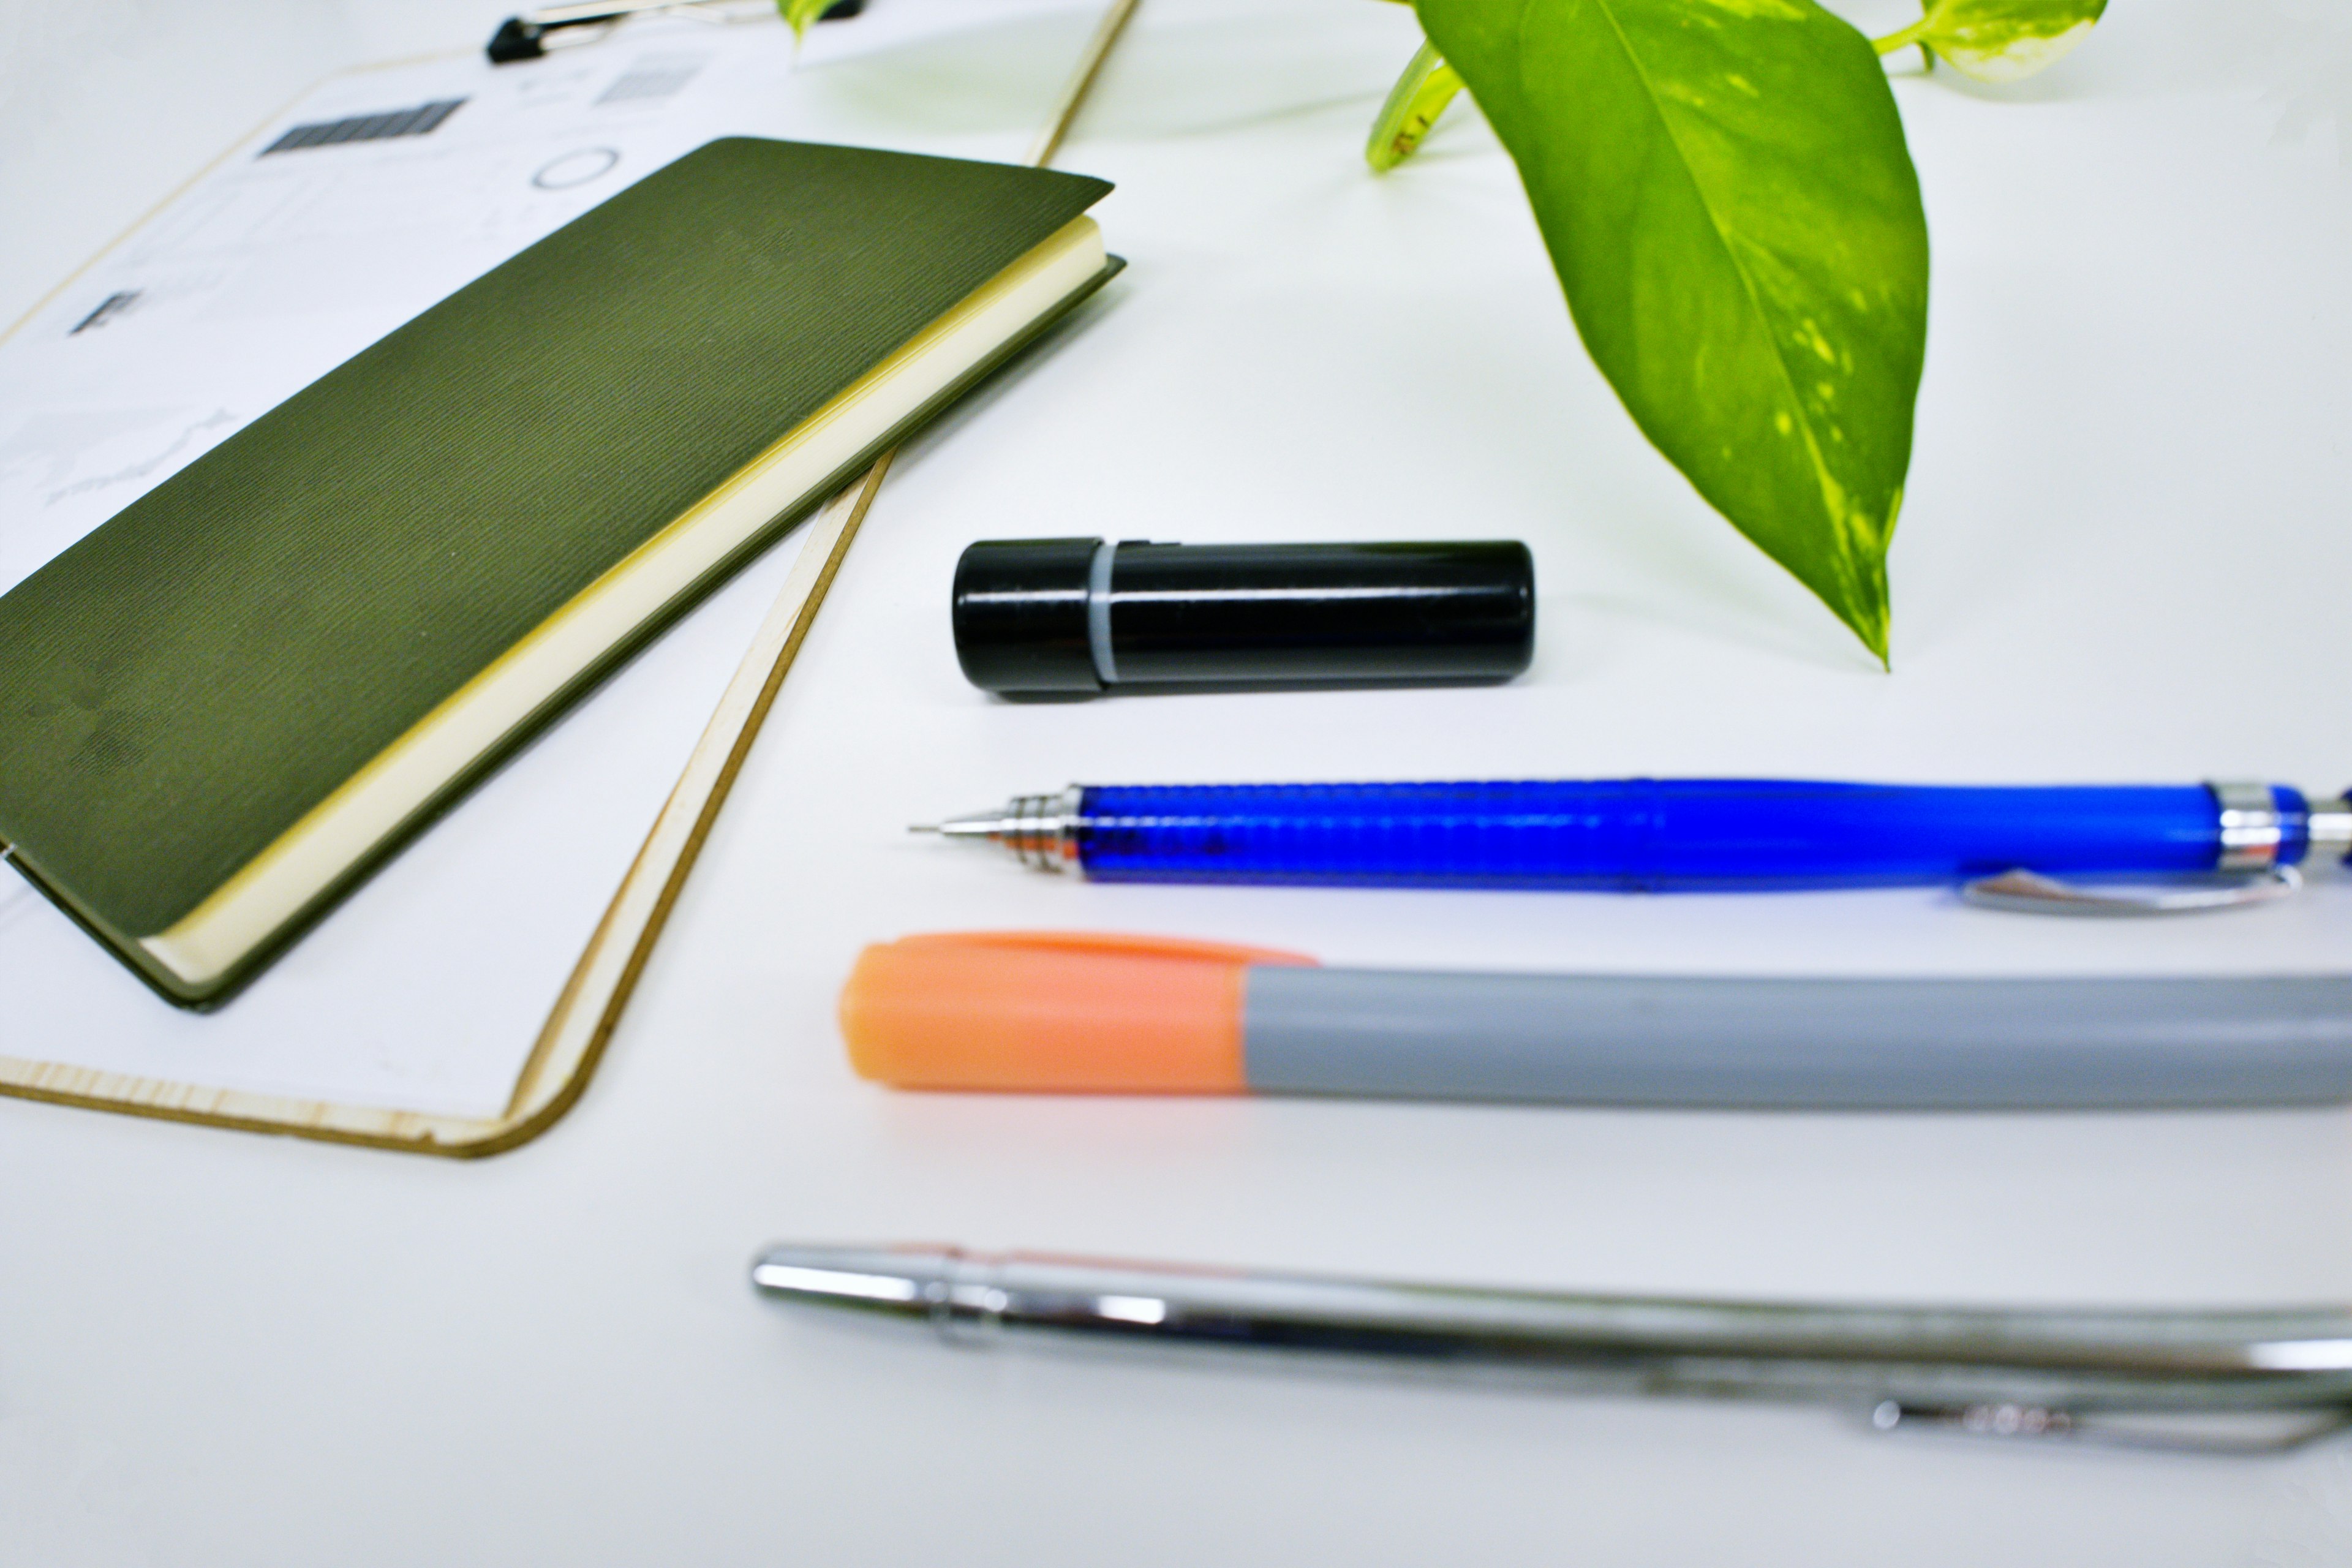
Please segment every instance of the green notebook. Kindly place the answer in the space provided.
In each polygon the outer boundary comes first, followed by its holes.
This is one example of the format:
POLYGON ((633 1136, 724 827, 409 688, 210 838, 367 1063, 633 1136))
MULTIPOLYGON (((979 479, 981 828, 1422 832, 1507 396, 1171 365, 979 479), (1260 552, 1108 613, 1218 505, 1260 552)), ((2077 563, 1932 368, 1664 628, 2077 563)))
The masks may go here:
POLYGON ((713 142, 639 182, 435 306, 198 458, 0 597, 0 839, 26 875, 171 999, 216 1002, 404 838, 725 574, 1099 284, 1116 268, 1086 210, 1110 187, 1075 174, 858 149, 736 138, 713 142))

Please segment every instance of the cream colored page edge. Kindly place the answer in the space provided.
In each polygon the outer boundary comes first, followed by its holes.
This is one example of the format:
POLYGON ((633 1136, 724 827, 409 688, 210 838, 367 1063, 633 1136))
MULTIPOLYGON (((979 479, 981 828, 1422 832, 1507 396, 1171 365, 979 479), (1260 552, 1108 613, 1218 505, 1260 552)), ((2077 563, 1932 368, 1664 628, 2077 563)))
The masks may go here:
POLYGON ((788 435, 710 496, 646 542, 426 716, 173 927, 141 942, 156 961, 191 985, 214 980, 299 910, 312 897, 429 801, 435 793, 534 713, 602 652, 660 610, 770 521, 795 504, 1017 331, 1099 272, 1107 258, 1097 225, 1082 216, 1039 246, 788 435))
POLYGON ((654 910, 668 888, 728 748, 713 742, 740 732, 745 714, 821 603, 825 584, 879 483, 878 467, 832 500, 807 526, 813 531, 676 787, 536 1042, 504 1113, 495 1116, 431 1113, 286 1097, 257 1090, 216 1089, 52 1062, 0 1058, 0 1093, 194 1123, 307 1135, 339 1142, 468 1157, 492 1155, 530 1140, 561 1116, 581 1091, 614 1016, 614 998, 625 990, 654 910))

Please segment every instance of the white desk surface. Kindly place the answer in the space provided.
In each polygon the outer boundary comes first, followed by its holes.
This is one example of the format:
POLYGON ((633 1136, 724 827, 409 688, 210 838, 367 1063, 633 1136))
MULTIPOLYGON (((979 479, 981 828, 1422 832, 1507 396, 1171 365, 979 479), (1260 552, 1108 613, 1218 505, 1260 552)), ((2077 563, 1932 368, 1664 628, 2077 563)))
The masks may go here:
MULTIPOLYGON (((1882 934, 1853 964, 1935 964, 1958 911, 1883 898, 1803 907, 1786 928, 1736 909, 1272 892, 1064 888, 897 839, 898 823, 1074 776, 1613 771, 2268 773, 2334 787, 2346 552, 2308 519, 2340 517, 2352 319, 2320 286, 2352 226, 2347 33, 2318 4, 2130 0, 2074 59, 2009 101, 1916 79, 1898 88, 1937 227, 1937 317, 1911 504, 1895 553, 1897 676, 1877 676, 1825 616, 1696 506, 1624 425, 1546 296, 1531 237, 1449 249, 1444 217, 1508 235, 1509 176, 1475 121, 1447 126, 1417 167, 1373 183, 1355 162, 1369 115, 1411 40, 1402 14, 1350 1, 1152 0, 1065 163, 1123 182, 1102 216, 1133 270, 1086 329, 923 446, 885 489, 597 1081, 566 1122, 519 1153, 466 1165, 0 1101, 0 1563, 1557 1562, 1637 1563, 2333 1563, 2352 1555, 2352 1442, 2252 1463, 1874 1436, 1826 1412, 1541 1396, 1185 1365, 976 1354, 774 1310, 745 1287, 748 1257, 770 1238, 914 1238, 1574 1288, 1907 1300, 2244 1303, 2352 1298, 2352 1112, 2062 1116, 1741 1116, 1332 1104, 892 1097, 848 1078, 828 1014, 858 943, 927 926, 1091 924, 1297 944, 1361 961, 1486 942, 1517 963, 1636 962, 1678 928, 1725 965, 1785 969, 1844 929, 1882 934), (1161 538, 1341 537, 1420 529, 1530 537, 1545 585, 1545 652, 1527 685, 1497 691, 992 706, 955 679, 942 611, 954 552, 975 536, 1089 531, 1161 538), (1251 259, 1253 233, 1318 247, 1328 290, 1251 259), (1381 302, 1409 321, 1368 351, 1352 315, 1381 302), (2225 514, 2210 560, 2168 543, 2225 514)), ((0 16, 0 317, 15 311, 254 119, 329 67, 487 37, 495 7, 32 2, 0 16)), ((2188 967, 2270 939, 2294 966, 2326 966, 2352 909, 2336 897, 2210 937, 1974 926, 1951 964, 2188 967)), ((890 111, 986 116, 989 94, 945 68, 890 111)))

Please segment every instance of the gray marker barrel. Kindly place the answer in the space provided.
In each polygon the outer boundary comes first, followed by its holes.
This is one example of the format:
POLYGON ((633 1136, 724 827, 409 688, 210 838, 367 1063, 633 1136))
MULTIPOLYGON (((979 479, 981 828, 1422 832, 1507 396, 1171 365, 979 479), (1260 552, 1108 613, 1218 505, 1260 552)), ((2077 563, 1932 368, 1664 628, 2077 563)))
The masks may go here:
POLYGON ((1273 1093, 1682 1107, 1820 1109, 2087 1109, 2325 1104, 2352 1100, 2352 978, 1811 979, 1569 976, 1252 966, 1245 980, 1244 1070, 1252 1090, 1273 1093))

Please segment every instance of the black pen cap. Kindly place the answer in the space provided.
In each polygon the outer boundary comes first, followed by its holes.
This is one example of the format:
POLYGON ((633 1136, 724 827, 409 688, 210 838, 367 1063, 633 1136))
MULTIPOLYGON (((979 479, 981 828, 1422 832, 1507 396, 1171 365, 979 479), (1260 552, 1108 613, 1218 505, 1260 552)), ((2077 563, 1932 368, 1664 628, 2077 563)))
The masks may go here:
POLYGON ((1535 616, 1532 554, 1514 541, 1329 544, 1183 545, 1080 539, 977 542, 960 559, 953 589, 953 627, 960 663, 974 685, 1007 695, 1087 696, 1108 689, 1220 686, 1281 687, 1506 680, 1524 671, 1532 658, 1535 616))

